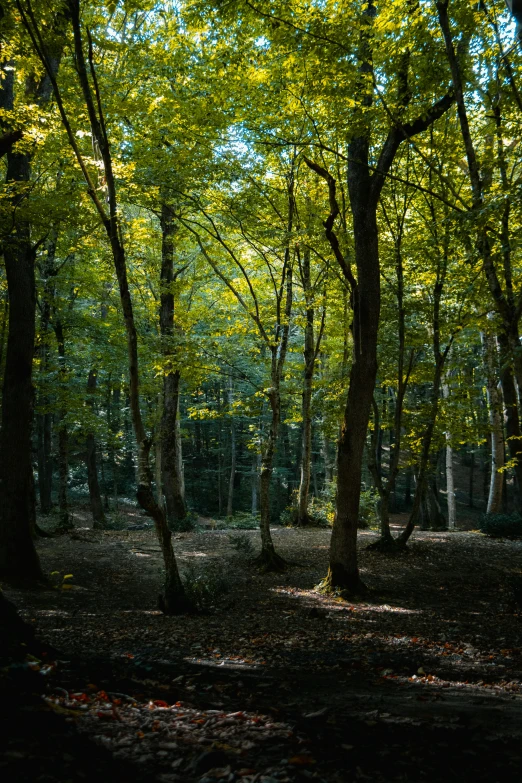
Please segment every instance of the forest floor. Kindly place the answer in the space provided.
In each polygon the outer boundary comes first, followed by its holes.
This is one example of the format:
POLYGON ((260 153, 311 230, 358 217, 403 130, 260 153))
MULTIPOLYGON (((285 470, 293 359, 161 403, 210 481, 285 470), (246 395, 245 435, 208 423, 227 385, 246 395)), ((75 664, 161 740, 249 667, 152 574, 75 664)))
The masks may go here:
MULTIPOLYGON (((0 775, 4 781, 119 781, 284 783, 302 781, 519 781, 522 756, 522 608, 515 584, 522 571, 522 541, 490 540, 475 532, 438 533, 416 532, 406 555, 388 556, 365 550, 376 533, 360 531, 361 574, 370 591, 363 601, 349 602, 313 591, 327 569, 329 530, 272 529, 277 550, 292 564, 284 574, 261 574, 252 566, 247 541, 257 548, 257 531, 215 530, 176 534, 174 543, 181 567, 197 587, 202 572, 214 591, 212 608, 198 616, 166 617, 156 609, 161 579, 161 555, 152 529, 95 532, 85 527, 64 536, 39 540, 38 546, 45 573, 52 573, 57 589, 5 592, 49 649, 30 664, 30 686, 18 684, 16 671, 9 674, 10 685, 0 701, 10 731, 1 733, 0 775)), ((144 520, 129 512, 129 525, 144 520)))

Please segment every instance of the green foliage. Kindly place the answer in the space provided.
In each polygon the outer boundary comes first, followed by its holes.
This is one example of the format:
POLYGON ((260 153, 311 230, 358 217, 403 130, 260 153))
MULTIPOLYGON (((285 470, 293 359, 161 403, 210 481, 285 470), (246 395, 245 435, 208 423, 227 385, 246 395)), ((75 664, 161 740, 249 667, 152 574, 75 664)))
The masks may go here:
POLYGON ((522 517, 517 514, 485 514, 480 521, 480 530, 486 535, 493 538, 512 537, 522 537, 522 517))
POLYGON ((197 513, 193 511, 189 511, 184 518, 171 523, 170 527, 173 532, 190 532, 195 529, 198 517, 197 513))
POLYGON ((223 524, 222 529, 253 530, 259 530, 259 516, 248 513, 242 513, 238 512, 232 517, 227 517, 224 524, 220 522, 218 525, 219 528, 223 524))
MULTIPOLYGON (((332 527, 335 513, 335 482, 329 482, 318 496, 310 496, 308 508, 308 516, 311 524, 320 527, 332 527)), ((378 499, 377 491, 373 489, 363 489, 361 493, 358 525, 359 529, 367 529, 377 522, 376 504, 378 499)), ((297 501, 298 497, 298 489, 293 493, 292 502, 282 513, 280 517, 281 524, 290 527, 296 526, 298 517, 297 501)))
POLYGON ((185 591, 188 600, 193 607, 199 611, 204 611, 209 609, 220 597, 228 592, 230 588, 229 582, 222 573, 216 573, 206 568, 197 567, 193 565, 189 565, 185 569, 182 577, 185 591))

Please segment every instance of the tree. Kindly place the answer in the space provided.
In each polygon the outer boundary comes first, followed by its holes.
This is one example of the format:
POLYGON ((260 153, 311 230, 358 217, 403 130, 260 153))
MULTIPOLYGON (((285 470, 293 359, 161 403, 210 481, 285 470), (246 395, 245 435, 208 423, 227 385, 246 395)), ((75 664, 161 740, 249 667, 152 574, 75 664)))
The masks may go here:
POLYGON ((176 613, 186 611, 189 605, 184 591, 172 545, 172 538, 163 509, 154 497, 149 462, 151 443, 146 434, 140 407, 138 341, 132 300, 128 282, 126 257, 118 208, 116 180, 114 174, 113 161, 95 66, 92 37, 88 31, 88 58, 91 81, 87 69, 81 27, 79 0, 70 0, 69 4, 74 40, 74 49, 79 83, 90 124, 94 148, 102 163, 107 194, 108 211, 102 202, 74 134, 39 26, 30 7, 26 10, 19 4, 19 9, 35 49, 51 82, 63 125, 69 141, 86 181, 88 192, 109 240, 118 285, 126 332, 129 367, 129 385, 132 420, 138 448, 138 478, 137 499, 140 504, 153 518, 162 552, 166 572, 164 593, 160 598, 160 607, 167 613, 176 613))
MULTIPOLYGON (((7 168, 6 181, 11 209, 8 219, 14 223, 3 239, 3 248, 9 299, 8 336, 2 398, 2 424, 0 434, 0 575, 6 580, 32 583, 41 581, 43 577, 31 535, 35 527, 35 500, 31 459, 31 436, 33 409, 32 367, 35 339, 36 294, 35 289, 35 255, 38 242, 32 234, 30 211, 30 188, 33 145, 25 146, 7 145, 7 168)), ((51 97, 51 78, 55 78, 61 60, 67 16, 60 11, 53 13, 47 27, 48 73, 40 76, 31 63, 22 101, 36 105, 42 112, 51 97)), ((13 58, 7 56, 2 63, 2 79, 0 89, 0 106, 9 116, 14 114, 17 90, 23 91, 13 58)), ((20 137, 21 129, 7 129, 11 139, 20 137)), ((14 21, 9 15, 7 25, 14 21)))

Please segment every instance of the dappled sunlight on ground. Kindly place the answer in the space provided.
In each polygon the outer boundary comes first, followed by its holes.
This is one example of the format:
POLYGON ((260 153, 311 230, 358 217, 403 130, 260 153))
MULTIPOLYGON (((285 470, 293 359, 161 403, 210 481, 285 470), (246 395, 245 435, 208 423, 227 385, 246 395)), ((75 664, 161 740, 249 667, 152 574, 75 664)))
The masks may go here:
MULTIPOLYGON (((258 531, 209 531, 176 535, 175 545, 182 572, 203 574, 211 587, 212 605, 199 616, 166 617, 156 609, 162 569, 161 553, 151 530, 88 532, 88 538, 43 540, 39 545, 46 570, 58 570, 57 589, 40 593, 12 591, 13 597, 49 642, 64 650, 75 672, 85 669, 84 682, 104 687, 110 697, 104 706, 91 699, 84 729, 113 751, 119 741, 124 754, 129 731, 143 731, 141 757, 162 752, 154 731, 150 701, 165 701, 153 719, 168 724, 160 730, 172 733, 180 709, 195 710, 181 752, 183 766, 168 772, 169 780, 199 780, 190 766, 195 761, 186 739, 200 737, 194 748, 204 751, 206 733, 236 711, 256 715, 292 715, 292 722, 320 720, 302 716, 328 714, 340 731, 344 721, 362 720, 365 727, 361 743, 382 725, 414 728, 459 727, 466 716, 467 726, 489 724, 490 735, 510 736, 521 729, 522 645, 521 619, 509 588, 509 577, 519 569, 520 544, 513 542, 491 542, 475 534, 417 534, 407 555, 386 557, 365 549, 376 536, 371 530, 360 533, 360 567, 369 591, 361 600, 348 601, 314 591, 327 570, 329 530, 303 530, 275 529, 276 548, 292 565, 284 574, 262 574, 251 565, 252 554, 237 550, 235 540, 250 540, 254 555, 260 542, 258 531), (109 676, 113 690, 133 696, 136 713, 124 708, 123 724, 107 730, 116 697, 104 682, 109 676), (66 581, 78 589, 61 589, 63 575, 73 575, 66 581), (149 728, 132 728, 134 719, 149 728)), ((72 698, 65 670, 56 707, 72 698)), ((287 762, 296 749, 279 750, 289 780, 294 780, 287 762)), ((175 751, 165 747, 166 756, 157 756, 157 767, 175 751)), ((230 717, 230 726, 238 730, 242 720, 230 717)), ((369 779, 382 780, 375 772, 369 779)))

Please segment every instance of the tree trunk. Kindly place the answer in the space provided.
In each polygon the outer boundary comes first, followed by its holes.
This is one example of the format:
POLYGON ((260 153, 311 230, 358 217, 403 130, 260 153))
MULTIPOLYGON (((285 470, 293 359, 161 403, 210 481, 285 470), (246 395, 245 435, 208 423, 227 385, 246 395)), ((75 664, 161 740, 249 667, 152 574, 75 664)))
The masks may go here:
POLYGON ((6 340, 8 321, 9 302, 8 291, 6 290, 3 297, 4 301, 0 331, 0 393, 3 386, 4 366, 4 362, 6 346, 6 340))
MULTIPOLYGON (((0 578, 12 582, 38 583, 44 578, 30 532, 36 528, 34 485, 31 454, 31 437, 33 406, 32 365, 34 352, 36 296, 34 263, 35 256, 29 219, 23 213, 31 191, 27 188, 31 178, 31 153, 14 152, 8 144, 6 182, 10 184, 14 223, 11 233, 4 241, 3 249, 9 300, 9 327, 2 399, 2 416, 0 436, 0 578)), ((44 77, 36 82, 31 71, 25 74, 26 93, 31 102, 43 106, 51 97, 51 84, 58 70, 65 39, 62 35, 68 15, 60 10, 49 28, 53 39, 44 77)), ((2 66, 3 78, 0 83, 0 109, 12 111, 14 107, 15 70, 13 62, 3 61, 2 66)), ((15 137, 20 138, 19 129, 5 128, 14 132, 15 137)))
MULTIPOLYGON (((292 270, 290 266, 290 252, 288 246, 285 251, 285 273, 282 278, 282 289, 286 277, 285 323, 277 325, 276 331, 278 338, 276 345, 270 347, 271 353, 271 387, 268 395, 271 413, 271 419, 269 431, 262 448, 259 493, 260 516, 261 552, 256 562, 267 570, 279 571, 285 568, 286 563, 276 552, 272 539, 270 529, 271 512, 270 507, 270 488, 273 469, 273 462, 279 429, 281 410, 280 385, 287 351, 293 291, 292 270)), ((289 188, 289 209, 288 232, 291 232, 294 205, 293 198, 293 180, 289 188)), ((280 295, 279 308, 282 306, 280 295)))
POLYGON ((261 456, 260 454, 256 454, 252 461, 251 484, 251 512, 254 517, 258 512, 258 489, 261 466, 260 460, 261 456))
MULTIPOLYGON (((2 420, 0 439, 0 578, 10 582, 38 583, 44 579, 32 538, 35 521, 31 436, 33 405, 32 368, 34 348, 36 295, 35 290, 34 257, 29 223, 19 215, 11 235, 4 240, 4 255, 9 301, 8 335, 2 401, 2 420)), ((24 184, 30 182, 31 170, 29 156, 10 152, 8 156, 7 182, 24 184)), ((23 201, 25 192, 24 188, 13 197, 13 208, 23 201)))
POLYGON ((233 514, 233 506, 234 486, 236 470, 236 439, 235 422, 233 408, 233 388, 232 377, 229 381, 228 398, 228 402, 230 414, 230 442, 231 464, 229 478, 226 516, 230 518, 233 514))
POLYGON ((122 237, 120 212, 117 197, 117 190, 108 135, 91 47, 89 47, 89 65, 92 81, 89 77, 84 52, 79 0, 68 0, 67 9, 73 28, 76 71, 87 111, 93 142, 103 162, 104 184, 106 199, 102 202, 77 143, 77 138, 71 126, 49 58, 49 52, 45 50, 40 32, 31 26, 26 16, 22 17, 51 83, 63 125, 85 180, 88 194, 91 199, 106 233, 110 246, 119 289, 127 340, 130 402, 133 426, 138 448, 138 480, 137 501, 153 518, 165 565, 165 592, 160 598, 160 608, 169 613, 184 611, 189 607, 172 546, 172 536, 162 509, 156 502, 153 494, 150 464, 150 441, 147 437, 141 414, 139 384, 138 340, 134 317, 132 301, 128 284, 126 257, 122 237))
MULTIPOLYGON (((415 527, 426 487, 431 445, 438 411, 439 395, 444 364, 448 349, 441 355, 437 348, 435 351, 436 359, 431 400, 431 408, 427 425, 423 434, 421 452, 417 477, 417 484, 412 507, 408 521, 404 529, 397 539, 397 543, 401 546, 406 545, 415 527)), ((438 334, 438 327, 434 331, 438 334)), ((442 292, 440 288, 439 299, 442 292)))
POLYGON ((118 488, 118 472, 117 449, 116 437, 120 426, 120 408, 121 390, 119 381, 112 391, 111 416, 109 431, 110 438, 109 443, 109 455, 111 466, 113 500, 114 510, 118 508, 119 489, 118 488))
POLYGON ((160 331, 162 339, 162 349, 164 365, 162 413, 160 427, 161 453, 161 472, 167 519, 169 527, 174 530, 186 518, 187 510, 183 489, 183 478, 180 474, 180 464, 179 453, 182 445, 178 443, 180 430, 178 422, 179 402, 180 372, 175 366, 176 354, 174 344, 174 297, 172 286, 175 279, 174 268, 174 235, 176 230, 173 209, 164 202, 161 211, 162 251, 160 314, 160 331))
MULTIPOLYGON (((93 520, 93 528, 102 530, 105 526, 105 518, 98 477, 96 448, 96 441, 94 433, 90 427, 86 440, 86 463, 90 503, 93 520)), ((89 373, 87 385, 87 392, 88 396, 87 401, 88 406, 94 411, 94 395, 96 390, 97 380, 97 372, 91 368, 89 373)))
POLYGON ((498 371, 496 341, 494 337, 485 332, 481 332, 481 336, 486 377, 486 390, 490 431, 491 451, 491 467, 489 489, 487 500, 487 513, 497 514, 502 512, 503 472, 505 450, 502 417, 502 401, 497 382, 498 371))
MULTIPOLYGON (((271 513, 270 506, 270 488, 273 469, 273 462, 280 420, 281 406, 279 389, 273 385, 269 396, 271 413, 271 419, 269 431, 264 443, 261 458, 260 487, 259 496, 260 514, 261 553, 258 559, 259 563, 268 570, 283 570, 285 565, 284 561, 275 551, 270 530, 271 513)), ((271 383, 274 384, 274 378, 271 383)))
MULTIPOLYGON (((453 459, 453 450, 451 441, 452 435, 448 427, 445 433, 446 442, 445 455, 446 479, 446 488, 448 515, 448 529, 453 531, 456 527, 456 521, 457 517, 456 502, 454 482, 453 459)), ((443 387, 443 396, 445 400, 449 400, 449 385, 446 377, 443 387)))
MULTIPOLYGON (((49 411, 37 414, 37 442, 38 446, 37 450, 38 464, 38 485, 40 505, 40 512, 45 515, 49 514, 52 508, 52 415, 49 411)), ((40 405, 48 405, 49 401, 44 395, 40 401, 40 405)))
POLYGON ((474 508, 474 481, 475 459, 475 453, 474 449, 470 449, 470 462, 469 481, 468 504, 468 508, 474 508))
POLYGON ((306 320, 304 336, 304 348, 303 352, 304 360, 302 403, 302 436, 301 459, 301 471, 298 501, 297 526, 307 526, 310 522, 308 514, 308 499, 310 486, 312 451, 312 416, 311 412, 312 388, 316 351, 314 335, 314 309, 312 299, 310 264, 310 252, 307 247, 303 255, 303 262, 301 266, 301 276, 306 303, 306 320))
POLYGON ((512 463, 515 480, 515 496, 517 509, 521 510, 522 476, 522 439, 515 382, 512 369, 508 360, 510 360, 507 341, 504 334, 499 333, 498 339, 503 355, 501 361, 500 376, 505 408, 505 424, 509 456, 512 463))
POLYGON ((353 294, 353 335, 354 349, 350 374, 349 389, 338 446, 337 463, 337 500, 331 540, 329 570, 323 585, 325 589, 339 588, 355 591, 361 588, 357 558, 357 539, 363 455, 377 372, 377 336, 380 307, 380 278, 376 208, 367 195, 369 188, 369 172, 358 161, 368 159, 368 146, 365 140, 358 139, 350 143, 349 186, 352 209, 356 264, 358 273, 357 286, 353 294))
POLYGON ((60 319, 56 318, 54 324, 55 337, 57 342, 59 369, 58 374, 60 387, 59 391, 61 403, 58 410, 57 419, 58 443, 58 471, 59 475, 58 494, 59 518, 58 528, 63 531, 73 527, 69 515, 67 491, 68 487, 68 444, 67 411, 65 405, 65 399, 67 388, 67 371, 65 353, 65 343, 62 324, 60 319))

